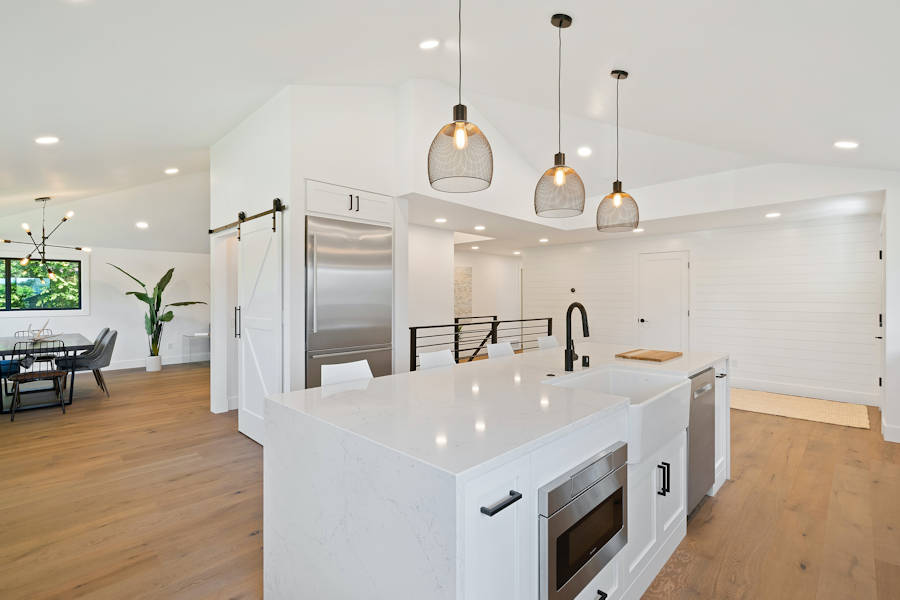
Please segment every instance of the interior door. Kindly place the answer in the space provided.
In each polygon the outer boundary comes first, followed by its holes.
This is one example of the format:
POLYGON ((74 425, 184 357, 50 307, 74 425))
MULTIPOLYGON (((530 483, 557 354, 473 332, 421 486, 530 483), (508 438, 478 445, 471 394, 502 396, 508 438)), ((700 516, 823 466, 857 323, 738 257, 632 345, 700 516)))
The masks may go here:
POLYGON ((266 217, 242 224, 238 247, 238 306, 236 311, 237 331, 239 338, 239 399, 238 430, 260 444, 264 444, 264 405, 266 396, 283 391, 282 334, 282 231, 281 217, 279 214, 277 231, 272 232, 272 221, 266 217))
POLYGON ((688 349, 689 276, 687 251, 640 254, 639 262, 638 311, 638 322, 639 344, 641 348, 679 351, 684 351, 688 349))

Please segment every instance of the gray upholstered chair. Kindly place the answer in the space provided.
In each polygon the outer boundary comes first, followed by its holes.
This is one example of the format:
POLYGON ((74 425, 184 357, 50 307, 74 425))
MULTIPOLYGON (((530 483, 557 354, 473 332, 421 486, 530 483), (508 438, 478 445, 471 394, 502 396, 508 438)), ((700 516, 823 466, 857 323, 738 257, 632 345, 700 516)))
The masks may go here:
POLYGON ((109 391, 102 373, 101 369, 109 366, 117 337, 117 330, 107 330, 101 337, 92 349, 78 356, 56 359, 57 367, 69 371, 73 369, 74 360, 74 371, 92 371, 99 387, 109 396, 109 391))

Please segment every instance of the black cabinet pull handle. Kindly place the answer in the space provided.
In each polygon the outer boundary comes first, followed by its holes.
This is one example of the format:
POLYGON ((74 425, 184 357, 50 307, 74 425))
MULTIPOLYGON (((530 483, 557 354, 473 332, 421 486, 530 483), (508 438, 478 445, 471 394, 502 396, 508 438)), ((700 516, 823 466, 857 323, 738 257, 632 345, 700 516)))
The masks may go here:
POLYGON ((359 196, 357 194, 356 199, 356 212, 359 212, 360 208, 359 200, 359 196))
POLYGON ((664 477, 665 482, 664 483, 666 493, 671 493, 671 467, 670 463, 666 462, 662 462, 662 464, 665 468, 664 477))
POLYGON ((350 205, 348 210, 352 211, 353 209, 353 195, 351 194, 349 194, 350 205))
POLYGON ((480 512, 490 517, 491 517, 522 499, 522 494, 511 489, 508 497, 489 507, 481 506, 480 512))
POLYGON ((597 590, 598 597, 597 600, 607 600, 608 596, 608 594, 601 590, 597 590))
POLYGON ((666 485, 666 469, 665 464, 667 463, 662 463, 657 466, 657 468, 662 470, 662 485, 661 489, 657 491, 657 495, 665 496, 667 492, 666 485))

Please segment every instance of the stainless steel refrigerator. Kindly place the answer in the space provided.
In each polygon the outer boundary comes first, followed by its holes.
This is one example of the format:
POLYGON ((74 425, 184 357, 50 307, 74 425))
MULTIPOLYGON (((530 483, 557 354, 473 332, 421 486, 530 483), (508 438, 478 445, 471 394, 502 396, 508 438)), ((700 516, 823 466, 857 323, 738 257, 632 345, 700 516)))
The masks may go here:
POLYGON ((306 221, 306 388, 319 387, 321 365, 355 361, 366 359, 375 377, 392 373, 392 228, 319 217, 307 216, 306 221))

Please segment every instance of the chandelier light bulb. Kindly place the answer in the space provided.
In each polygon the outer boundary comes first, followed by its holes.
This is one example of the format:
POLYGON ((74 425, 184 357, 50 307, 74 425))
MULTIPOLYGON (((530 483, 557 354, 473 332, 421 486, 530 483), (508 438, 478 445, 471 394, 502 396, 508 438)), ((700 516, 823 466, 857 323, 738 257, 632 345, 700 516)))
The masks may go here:
POLYGON ((554 184, 557 186, 561 186, 565 185, 566 180, 565 173, 563 168, 556 168, 554 176, 554 184))
POLYGON ((70 210, 65 214, 66 219, 71 219, 74 215, 75 214, 74 211, 70 210))
POLYGON ((613 203, 615 207, 620 207, 622 203, 622 195, 618 193, 617 193, 613 195, 613 203))
POLYGON ((29 264, 30 260, 30 256, 25 256, 19 261, 21 266, 26 266, 29 264))
POLYGON ((23 230, 30 234, 30 226, 26 223, 22 223, 21 226, 23 230))
POLYGON ((57 276, 56 275, 53 271, 48 269, 48 274, 49 278, 53 281, 55 281, 57 280, 57 276))
POLYGON ((465 128, 465 123, 457 122, 456 127, 454 134, 454 143, 457 149, 461 150, 465 149, 468 144, 468 135, 465 128))
POLYGON ((82 250, 84 252, 89 253, 93 250, 89 247, 83 247, 82 250))

